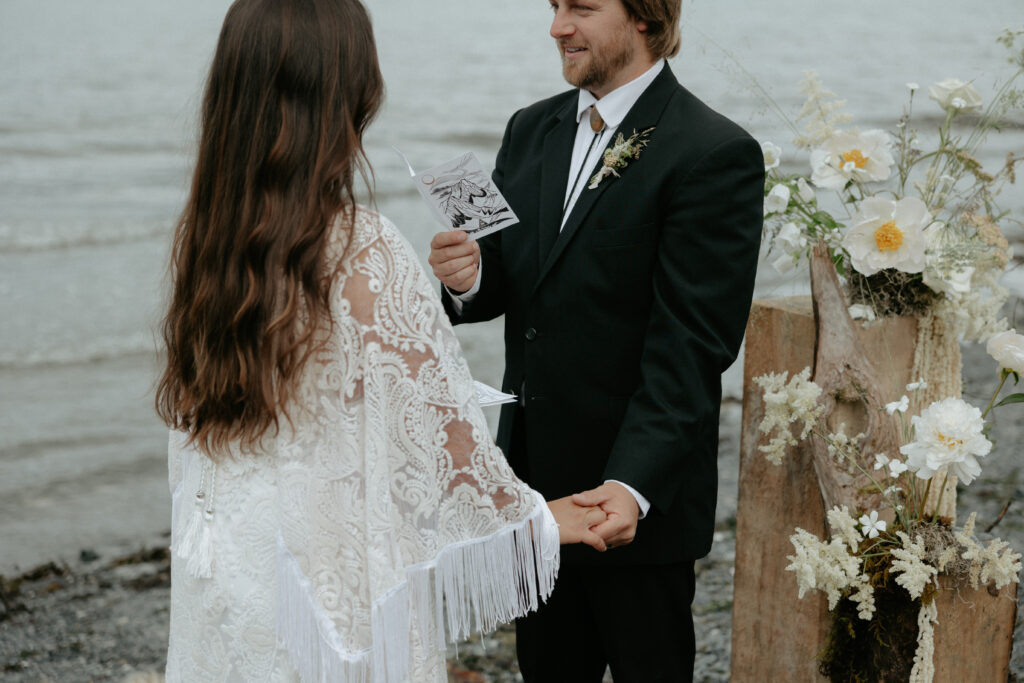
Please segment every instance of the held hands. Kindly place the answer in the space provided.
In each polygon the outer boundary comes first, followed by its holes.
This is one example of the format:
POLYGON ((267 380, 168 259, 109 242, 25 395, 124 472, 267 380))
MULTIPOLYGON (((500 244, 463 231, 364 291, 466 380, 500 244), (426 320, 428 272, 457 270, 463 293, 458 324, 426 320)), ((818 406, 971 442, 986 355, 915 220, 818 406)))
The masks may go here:
POLYGON ((428 262, 431 266, 434 274, 450 291, 462 293, 470 289, 476 281, 480 260, 480 250, 478 242, 468 239, 468 234, 460 230, 438 232, 431 241, 428 262))
POLYGON ((602 552, 606 549, 606 545, 601 536, 591 531, 591 527, 605 522, 607 515, 598 506, 581 506, 574 503, 571 495, 547 503, 559 527, 560 544, 569 544, 583 542, 602 552))
POLYGON ((600 536, 609 548, 630 544, 635 536, 639 513, 639 508, 636 499, 625 487, 615 482, 608 482, 593 489, 573 495, 572 502, 579 506, 598 506, 607 516, 606 520, 589 530, 600 536))

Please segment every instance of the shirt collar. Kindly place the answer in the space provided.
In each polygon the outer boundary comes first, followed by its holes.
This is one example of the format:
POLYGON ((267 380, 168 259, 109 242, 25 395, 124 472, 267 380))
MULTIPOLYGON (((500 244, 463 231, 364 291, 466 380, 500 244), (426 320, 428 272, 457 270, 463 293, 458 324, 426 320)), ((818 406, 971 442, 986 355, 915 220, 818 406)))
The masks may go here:
POLYGON ((598 101, 590 91, 583 89, 579 89, 579 93, 576 119, 578 124, 585 112, 596 103, 602 118, 609 128, 617 128, 644 91, 657 76, 665 66, 665 59, 659 59, 653 66, 642 75, 612 91, 598 101))

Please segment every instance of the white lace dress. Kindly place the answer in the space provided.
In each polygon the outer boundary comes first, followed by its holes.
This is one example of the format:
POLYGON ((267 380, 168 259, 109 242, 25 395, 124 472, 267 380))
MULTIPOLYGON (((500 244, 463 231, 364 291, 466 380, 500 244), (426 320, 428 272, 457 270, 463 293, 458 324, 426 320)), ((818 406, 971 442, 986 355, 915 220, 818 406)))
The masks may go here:
POLYGON ((351 231, 335 224, 327 260, 338 265, 331 292, 332 328, 319 331, 327 342, 307 363, 287 422, 252 455, 237 451, 215 463, 186 445, 184 435, 172 431, 169 449, 170 486, 173 494, 171 620, 167 681, 324 681, 341 682, 446 681, 444 642, 522 615, 550 593, 558 565, 558 531, 543 499, 515 477, 489 436, 467 367, 434 288, 410 248, 392 224, 375 213, 359 209, 351 231))

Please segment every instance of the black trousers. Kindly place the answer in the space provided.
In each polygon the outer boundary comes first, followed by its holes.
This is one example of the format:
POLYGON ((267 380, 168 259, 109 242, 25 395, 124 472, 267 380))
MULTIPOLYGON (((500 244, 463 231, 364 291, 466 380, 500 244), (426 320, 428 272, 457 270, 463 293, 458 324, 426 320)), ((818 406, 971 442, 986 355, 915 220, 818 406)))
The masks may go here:
MULTIPOLYGON (((597 566, 561 566, 552 596, 538 611, 516 621, 518 661, 525 683, 601 683, 606 667, 610 666, 615 683, 681 683, 692 681, 695 652, 695 639, 691 610, 695 587, 694 562, 658 565, 597 566)), ((510 463, 520 477, 529 482, 530 474, 525 455, 525 412, 518 406, 511 435, 510 463)))
POLYGON ((610 666, 615 683, 678 683, 692 681, 695 652, 695 636, 690 608, 694 595, 695 579, 692 561, 678 564, 643 566, 562 566, 553 594, 541 608, 516 622, 518 660, 525 683, 601 683, 606 666, 610 666))

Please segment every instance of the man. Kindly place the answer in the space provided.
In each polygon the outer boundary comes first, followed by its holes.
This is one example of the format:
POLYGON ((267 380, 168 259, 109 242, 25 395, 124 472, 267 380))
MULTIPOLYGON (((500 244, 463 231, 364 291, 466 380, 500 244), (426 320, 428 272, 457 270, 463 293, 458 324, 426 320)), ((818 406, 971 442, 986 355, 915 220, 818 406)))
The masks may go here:
POLYGON ((690 609, 694 588, 693 561, 709 552, 714 522, 720 377, 738 353, 751 298, 762 222, 763 160, 759 146, 741 128, 714 112, 678 84, 664 59, 678 52, 680 0, 551 0, 554 17, 550 33, 557 43, 566 80, 577 88, 518 111, 507 125, 493 177, 522 223, 473 243, 459 230, 434 237, 429 262, 443 285, 444 304, 453 323, 484 321, 505 314, 506 366, 502 389, 521 395, 520 403, 503 406, 497 440, 517 473, 551 500, 577 491, 578 505, 601 505, 609 518, 593 528, 611 548, 605 554, 581 545, 565 548, 556 591, 539 612, 517 622, 517 648, 524 681, 597 682, 609 664, 616 683, 691 680, 695 642, 690 609))

